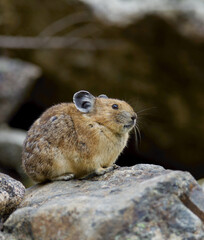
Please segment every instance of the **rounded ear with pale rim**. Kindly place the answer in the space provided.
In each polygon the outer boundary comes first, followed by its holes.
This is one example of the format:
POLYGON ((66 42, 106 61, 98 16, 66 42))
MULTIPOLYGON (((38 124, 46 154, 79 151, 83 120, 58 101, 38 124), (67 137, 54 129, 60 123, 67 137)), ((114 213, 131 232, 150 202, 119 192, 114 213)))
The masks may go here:
POLYGON ((104 94, 102 94, 97 97, 99 98, 109 98, 104 94))
POLYGON ((95 101, 95 97, 87 91, 83 90, 76 92, 73 97, 73 101, 76 107, 80 112, 84 113, 88 113, 92 111, 95 101))

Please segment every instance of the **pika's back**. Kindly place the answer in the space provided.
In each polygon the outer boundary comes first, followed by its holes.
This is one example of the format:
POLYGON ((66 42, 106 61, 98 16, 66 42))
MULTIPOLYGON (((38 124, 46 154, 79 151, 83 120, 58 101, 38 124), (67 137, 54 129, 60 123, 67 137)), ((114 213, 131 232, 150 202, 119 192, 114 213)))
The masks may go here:
POLYGON ((24 145, 22 157, 23 162, 23 166, 27 174, 35 181, 39 182, 47 180, 53 180, 60 179, 65 175, 67 176, 71 174, 75 177, 80 177, 85 176, 101 168, 107 168, 113 164, 125 146, 127 142, 129 132, 133 127, 136 121, 136 115, 133 110, 126 102, 115 99, 109 99, 104 94, 96 98, 86 91, 79 91, 73 97, 74 103, 64 103, 53 106, 43 113, 41 117, 35 121, 28 132, 24 145))

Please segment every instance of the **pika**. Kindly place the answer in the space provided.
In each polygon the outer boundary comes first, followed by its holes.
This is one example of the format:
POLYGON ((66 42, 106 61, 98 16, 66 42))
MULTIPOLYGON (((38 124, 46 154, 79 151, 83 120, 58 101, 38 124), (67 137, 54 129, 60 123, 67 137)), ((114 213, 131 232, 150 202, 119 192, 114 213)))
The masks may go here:
POLYGON ((73 97, 73 103, 62 103, 54 106, 45 111, 33 124, 29 130, 26 138, 24 142, 22 157, 22 164, 25 171, 35 182, 43 182, 49 180, 53 181, 58 180, 68 180, 74 178, 84 178, 91 174, 101 175, 114 169, 116 165, 114 164, 126 145, 129 137, 129 133, 136 123, 137 115, 129 104, 124 101, 108 98, 105 94, 95 97, 87 91, 82 90, 75 93, 73 97))

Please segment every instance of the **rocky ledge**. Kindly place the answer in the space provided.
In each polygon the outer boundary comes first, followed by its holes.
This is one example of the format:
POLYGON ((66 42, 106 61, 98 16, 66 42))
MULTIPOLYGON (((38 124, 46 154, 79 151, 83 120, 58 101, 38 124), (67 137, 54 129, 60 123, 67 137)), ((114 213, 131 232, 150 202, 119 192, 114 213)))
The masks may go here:
POLYGON ((21 202, 24 196, 25 192, 25 187, 18 181, 12 178, 5 174, 1 173, 0 174, 0 230, 2 229, 2 225, 3 223, 7 218, 18 206, 21 202))
POLYGON ((65 240, 109 240, 113 239, 118 240, 144 240, 149 239, 160 240, 169 239, 173 240, 177 239, 204 239, 204 193, 195 180, 190 174, 186 172, 166 170, 159 166, 139 164, 132 167, 126 167, 117 169, 103 176, 93 178, 86 180, 73 180, 66 182, 59 181, 51 183, 35 185, 27 190, 25 197, 20 206, 15 212, 13 212, 4 224, 3 230, 0 234, 0 239, 21 239, 65 240))

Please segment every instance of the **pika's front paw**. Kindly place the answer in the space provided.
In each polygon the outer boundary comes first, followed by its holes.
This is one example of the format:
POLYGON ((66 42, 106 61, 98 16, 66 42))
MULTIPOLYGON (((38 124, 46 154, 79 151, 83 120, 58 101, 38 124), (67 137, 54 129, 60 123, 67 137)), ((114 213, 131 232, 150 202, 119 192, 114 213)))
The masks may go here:
POLYGON ((98 176, 100 176, 106 173, 108 171, 104 168, 98 168, 97 170, 96 168, 95 174, 98 176))
POLYGON ((113 169, 117 169, 121 167, 120 166, 116 164, 114 164, 112 165, 113 169))
POLYGON ((118 165, 114 164, 111 166, 106 168, 102 168, 102 167, 97 169, 95 172, 95 174, 99 176, 109 172, 119 167, 118 165))
POLYGON ((75 177, 74 174, 66 174, 56 177, 55 177, 50 180, 55 181, 67 181, 74 178, 75 177))

